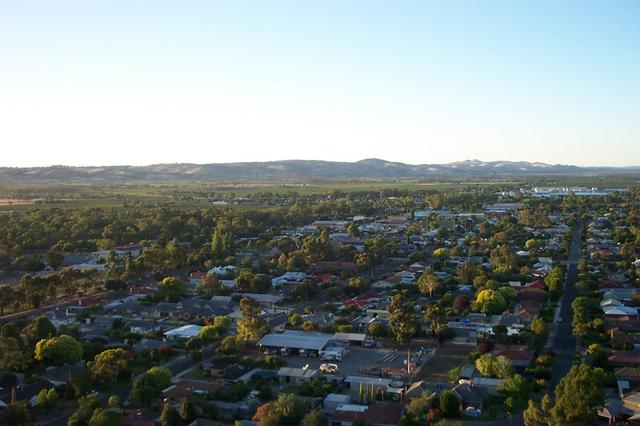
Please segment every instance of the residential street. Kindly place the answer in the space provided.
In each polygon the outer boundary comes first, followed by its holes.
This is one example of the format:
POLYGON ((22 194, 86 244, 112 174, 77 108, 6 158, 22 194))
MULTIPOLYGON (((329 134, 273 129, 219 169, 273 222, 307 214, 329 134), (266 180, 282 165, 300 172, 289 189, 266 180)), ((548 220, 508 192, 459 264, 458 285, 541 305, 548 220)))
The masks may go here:
POLYGON ((572 309, 571 305, 576 296, 575 284, 577 279, 577 265, 581 255, 582 222, 579 220, 573 225, 573 233, 567 265, 567 272, 564 293, 561 301, 560 312, 560 321, 556 326, 555 340, 553 346, 555 355, 550 384, 550 389, 552 393, 559 381, 567 374, 570 369, 575 356, 577 342, 572 333, 572 309))

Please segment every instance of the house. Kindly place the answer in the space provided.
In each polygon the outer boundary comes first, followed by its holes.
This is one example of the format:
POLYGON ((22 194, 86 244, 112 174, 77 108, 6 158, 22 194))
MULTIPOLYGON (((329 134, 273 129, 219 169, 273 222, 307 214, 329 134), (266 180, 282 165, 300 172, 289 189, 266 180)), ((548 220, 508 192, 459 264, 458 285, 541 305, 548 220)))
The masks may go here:
POLYGON ((297 385, 305 383, 308 383, 315 378, 320 376, 319 370, 307 368, 306 366, 302 368, 283 367, 278 370, 277 375, 278 379, 281 384, 293 384, 297 385))
POLYGON ((173 384, 165 389, 161 393, 162 397, 170 399, 174 401, 180 401, 192 395, 206 395, 210 392, 220 389, 224 384, 218 380, 204 380, 180 379, 177 383, 173 384))
POLYGON ((307 276, 305 272, 288 272, 278 277, 274 277, 272 280, 272 284, 274 287, 278 287, 289 284, 297 284, 301 283, 305 280, 307 276))
POLYGON ((167 343, 160 340, 143 338, 138 342, 133 345, 132 348, 136 353, 141 353, 148 352, 152 350, 159 349, 165 346, 169 348, 171 347, 167 343))
POLYGON ((346 404, 350 404, 352 398, 348 395, 332 393, 326 396, 323 402, 323 407, 325 411, 331 411, 336 409, 339 405, 346 404))
POLYGON ((454 395, 459 400, 462 409, 469 407, 473 407, 482 410, 483 407, 488 398, 488 393, 485 389, 466 383, 460 383, 451 390, 454 395))
POLYGON ((640 356, 635 354, 630 351, 614 351, 608 358, 609 364, 615 367, 637 367, 640 363, 640 356))
POLYGON ((226 266, 221 266, 215 267, 209 270, 208 273, 214 274, 220 276, 225 276, 228 274, 232 274, 236 271, 237 267, 233 265, 228 265, 226 266))
POLYGON ((191 324, 169 330, 164 333, 164 336, 169 339, 188 339, 192 337, 198 336, 203 327, 198 325, 191 324))
POLYGON ((495 356, 503 356, 509 359, 514 367, 523 369, 528 368, 531 364, 533 356, 531 352, 525 347, 521 346, 514 346, 498 349, 494 349, 493 354, 495 356))
POLYGON ((638 316, 638 309, 634 307, 620 306, 608 306, 603 308, 604 315, 608 317, 615 316, 631 316, 635 317, 638 316))
POLYGON ((404 410, 404 405, 397 403, 384 402, 368 405, 342 404, 335 409, 330 421, 331 426, 350 426, 356 424, 364 424, 372 426, 394 426, 398 424, 404 410))

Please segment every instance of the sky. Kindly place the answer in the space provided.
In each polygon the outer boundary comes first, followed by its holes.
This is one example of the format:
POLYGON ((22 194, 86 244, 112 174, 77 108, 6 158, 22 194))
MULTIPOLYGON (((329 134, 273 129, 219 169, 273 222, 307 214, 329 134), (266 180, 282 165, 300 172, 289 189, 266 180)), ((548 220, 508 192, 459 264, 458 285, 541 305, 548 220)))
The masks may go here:
POLYGON ((282 1, 42 0, 0 0, 0 166, 93 165, 138 165, 185 162, 196 163, 306 159, 346 161, 374 158, 417 164, 454 162, 468 159, 530 161, 591 166, 640 166, 640 1, 461 1, 292 0, 282 1))

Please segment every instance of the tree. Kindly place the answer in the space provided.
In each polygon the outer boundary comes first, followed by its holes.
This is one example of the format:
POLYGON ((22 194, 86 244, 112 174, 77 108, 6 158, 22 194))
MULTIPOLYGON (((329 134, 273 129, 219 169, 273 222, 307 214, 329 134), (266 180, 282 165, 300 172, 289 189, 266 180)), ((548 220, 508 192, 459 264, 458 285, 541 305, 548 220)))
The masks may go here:
POLYGON ((523 415, 525 426, 551 426, 551 411, 553 404, 548 394, 545 394, 542 399, 540 406, 534 401, 530 399, 528 402, 528 407, 524 411, 523 415))
POLYGON ((170 385, 172 374, 170 370, 162 367, 153 367, 134 381, 130 399, 138 405, 143 406, 147 406, 160 396, 161 391, 170 385))
POLYGON ((21 426, 26 426, 31 424, 31 418, 32 418, 27 401, 12 401, 4 410, 0 412, 0 424, 4 425, 21 426))
POLYGON ((88 426, 120 426, 122 423, 122 418, 121 414, 115 411, 107 410, 100 408, 96 408, 93 413, 89 421, 88 426))
POLYGON ((513 271, 517 268, 518 264, 518 258, 516 254, 512 251, 508 245, 503 245, 497 248, 496 248, 491 251, 490 260, 491 263, 495 269, 504 269, 509 271, 513 271))
POLYGON ((296 328, 302 325, 303 321, 303 319, 301 315, 297 313, 290 313, 288 317, 288 324, 293 327, 296 328))
POLYGON ((300 400, 296 399, 294 394, 280 394, 277 399, 259 407, 253 419, 258 422, 259 426, 296 425, 304 418, 304 405, 300 400))
POLYGON ((120 397, 117 395, 111 395, 108 399, 108 407, 111 408, 119 408, 121 404, 120 397))
POLYGON ((158 299, 163 300, 169 302, 178 302, 186 294, 187 288, 186 284, 176 277, 167 277, 160 282, 156 296, 158 299))
POLYGON ((201 294, 211 297, 220 287, 220 282, 215 274, 207 273, 203 278, 201 283, 197 284, 196 291, 201 294))
POLYGON ((61 365, 66 363, 71 364, 78 362, 82 359, 83 351, 82 345, 77 340, 70 336, 66 335, 59 336, 41 340, 36 344, 35 351, 35 359, 42 362, 46 362, 55 365, 61 365))
POLYGON ((13 371, 24 371, 29 365, 30 359, 14 338, 0 337, 0 370, 13 371))
POLYGON ((325 416, 318 410, 313 410, 306 415, 303 420, 303 426, 327 426, 327 420, 325 416))
POLYGON ((601 368, 604 369, 608 367, 608 356, 605 350, 597 343, 592 343, 594 344, 589 345, 586 351, 590 366, 601 368))
POLYGON ((76 411, 72 414, 68 421, 67 426, 87 426, 89 422, 92 417, 95 410, 102 408, 100 401, 97 395, 89 395, 80 398, 78 402, 78 407, 76 411))
POLYGON ((513 372, 513 368, 510 360, 503 356, 494 357, 492 354, 483 354, 475 361, 476 368, 484 377, 495 377, 504 379, 510 376, 513 372))
POLYGON ((428 294, 430 299, 431 299, 433 292, 439 288, 441 284, 439 280, 430 268, 425 268, 418 280, 418 288, 422 294, 428 294))
POLYGON ((180 415, 185 424, 189 424, 195 420, 197 416, 197 413, 193 404, 188 397, 184 398, 180 411, 180 415))
POLYGON ((413 336, 419 331, 419 326, 417 316, 413 307, 405 301, 404 295, 400 294, 395 294, 392 299, 388 309, 390 313, 389 320, 390 323, 397 342, 408 344, 413 336))
POLYGON ((161 426, 182 426, 182 420, 178 411, 174 406, 167 402, 165 402, 161 415, 161 426))
POLYGON ((503 295, 498 291, 491 289, 484 289, 477 293, 475 302, 473 304, 474 310, 489 314, 495 314, 503 312, 507 305, 507 303, 503 295))
POLYGON ((459 402, 456 396, 449 390, 444 390, 440 395, 439 402, 439 406, 441 411, 446 418, 456 418, 460 416, 460 411, 459 402))
POLYGON ((23 330, 24 334, 26 335, 29 342, 35 343, 41 340, 50 338, 56 336, 57 332, 56 328, 50 321, 47 317, 43 316, 39 316, 31 321, 23 330))
POLYGON ((555 390, 556 403, 551 412, 553 418, 556 423, 563 425, 578 424, 582 425, 597 424, 598 412, 604 405, 604 396, 603 387, 605 375, 602 369, 591 367, 585 364, 574 365, 566 376, 560 381, 555 390))
POLYGON ((354 291, 359 293, 367 289, 369 285, 366 280, 361 277, 354 277, 349 279, 348 284, 348 288, 354 291))
POLYGON ((54 388, 49 389, 42 389, 38 394, 36 398, 37 403, 39 408, 44 412, 48 412, 52 410, 57 404, 59 400, 59 396, 54 388))
POLYGON ((128 369, 129 363, 129 358, 127 352, 121 348, 114 349, 108 349, 95 356, 94 362, 88 365, 95 380, 101 383, 108 384, 115 384, 119 376, 128 369))
POLYGON ((216 340, 220 337, 218 329, 215 325, 205 325, 200 331, 197 337, 205 344, 208 344, 216 340))
POLYGON ((369 334, 373 337, 384 337, 388 335, 388 329, 386 325, 379 321, 375 321, 370 324, 369 323, 368 330, 369 334))
POLYGON ((505 397, 505 406, 512 412, 522 409, 526 405, 532 389, 529 381, 519 374, 517 374, 512 376, 506 377, 504 381, 498 387, 498 392, 505 397))
POLYGON ((458 279, 463 283, 468 284, 472 284, 476 276, 481 275, 481 270, 479 266, 469 262, 464 262, 458 269, 458 279))
POLYGON ((268 332, 268 327, 265 321, 261 316, 262 310, 255 300, 248 298, 242 298, 240 302, 240 310, 243 317, 238 321, 237 330, 237 338, 240 343, 249 342, 256 342, 260 339, 262 335, 268 332))

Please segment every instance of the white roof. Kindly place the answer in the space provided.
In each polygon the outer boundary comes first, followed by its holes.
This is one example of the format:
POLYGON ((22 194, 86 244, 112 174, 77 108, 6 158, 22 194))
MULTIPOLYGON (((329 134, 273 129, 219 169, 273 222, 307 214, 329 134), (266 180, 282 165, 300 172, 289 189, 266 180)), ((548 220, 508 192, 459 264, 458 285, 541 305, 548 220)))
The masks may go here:
POLYGON ((170 330, 169 330, 164 333, 165 336, 169 336, 187 338, 194 337, 198 335, 203 327, 198 325, 189 324, 184 326, 170 330))

